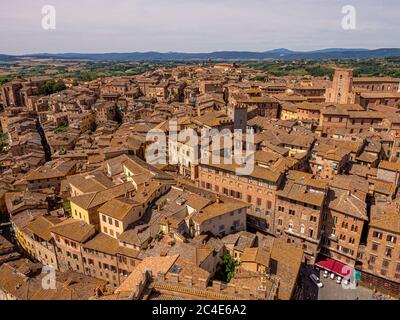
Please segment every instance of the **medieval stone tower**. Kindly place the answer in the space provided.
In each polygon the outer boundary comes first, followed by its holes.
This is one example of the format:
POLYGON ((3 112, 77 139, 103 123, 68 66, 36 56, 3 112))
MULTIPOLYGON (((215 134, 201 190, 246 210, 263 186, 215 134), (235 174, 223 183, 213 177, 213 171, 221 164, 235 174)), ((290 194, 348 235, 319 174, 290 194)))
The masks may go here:
POLYGON ((326 101, 330 103, 343 104, 349 104, 354 103, 355 97, 354 93, 352 92, 353 86, 353 73, 351 69, 336 69, 334 75, 333 81, 332 83, 332 87, 327 90, 327 94, 326 101))
POLYGON ((247 113, 247 108, 246 106, 234 105, 229 105, 227 111, 228 116, 233 120, 234 124, 234 130, 242 130, 242 132, 246 132, 248 116, 247 113))

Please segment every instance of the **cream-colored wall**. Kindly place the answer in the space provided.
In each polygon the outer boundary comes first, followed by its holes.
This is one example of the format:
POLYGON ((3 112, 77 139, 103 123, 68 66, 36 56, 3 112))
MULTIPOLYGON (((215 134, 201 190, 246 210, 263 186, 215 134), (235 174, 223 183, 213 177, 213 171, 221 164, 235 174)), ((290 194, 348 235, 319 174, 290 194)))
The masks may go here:
POLYGON ((101 232, 109 235, 117 239, 119 235, 123 233, 127 229, 129 225, 139 220, 143 213, 143 209, 140 207, 136 207, 132 213, 128 215, 122 220, 116 219, 109 216, 100 212, 99 215, 101 232), (118 228, 116 225, 116 220, 118 223, 118 228), (107 220, 105 222, 103 217, 107 220), (109 223, 111 218, 111 224, 109 223))
POLYGON ((210 232, 216 236, 220 235, 224 232, 225 235, 235 232, 240 231, 246 231, 246 208, 233 211, 233 215, 231 217, 231 212, 225 214, 211 219, 209 219, 200 224, 195 223, 196 236, 208 232, 210 232), (239 227, 234 230, 230 230, 234 223, 234 221, 239 221, 239 227), (223 229, 219 230, 222 225, 223 229))
POLYGON ((89 224, 90 224, 90 219, 89 212, 86 210, 80 207, 71 201, 71 209, 72 217, 75 219, 84 221, 89 224))

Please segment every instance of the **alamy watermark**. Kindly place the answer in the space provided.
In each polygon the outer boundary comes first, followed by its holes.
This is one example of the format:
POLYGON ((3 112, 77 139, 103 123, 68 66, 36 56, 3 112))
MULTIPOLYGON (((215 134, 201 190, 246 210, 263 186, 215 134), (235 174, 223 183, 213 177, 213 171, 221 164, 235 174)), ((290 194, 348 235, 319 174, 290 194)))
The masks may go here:
POLYGON ((200 134, 191 128, 187 128, 178 132, 176 120, 171 120, 169 124, 168 137, 165 132, 159 129, 154 129, 149 131, 146 137, 146 141, 151 143, 146 150, 146 161, 152 165, 159 164, 168 164, 175 165, 182 164, 188 167, 192 165, 204 164, 225 165, 234 165, 236 175, 242 176, 252 174, 254 170, 254 131, 251 129, 246 130, 244 135, 243 130, 236 130, 232 131, 226 128, 221 130, 216 129, 204 128, 200 129, 200 134))
POLYGON ((342 18, 341 25, 344 30, 355 30, 357 25, 356 13, 356 9, 354 6, 350 5, 347 5, 342 7, 342 14, 345 16, 342 18))
POLYGON ((42 279, 42 288, 45 290, 55 290, 56 288, 56 270, 54 267, 50 266, 43 266, 42 270, 42 274, 45 274, 42 279))
POLYGON ((45 5, 44 7, 43 5, 41 12, 42 16, 41 25, 44 30, 55 30, 56 28, 56 10, 54 6, 50 5, 45 5))

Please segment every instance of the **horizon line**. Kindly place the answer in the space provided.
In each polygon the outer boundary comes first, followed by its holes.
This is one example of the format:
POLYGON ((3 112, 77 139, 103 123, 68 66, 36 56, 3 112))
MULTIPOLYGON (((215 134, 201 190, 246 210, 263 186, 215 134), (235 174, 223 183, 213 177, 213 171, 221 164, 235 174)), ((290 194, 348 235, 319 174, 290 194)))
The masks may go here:
POLYGON ((53 52, 44 52, 46 51, 39 52, 17 53, 4 53, 0 52, 1 55, 12 56, 19 56, 40 55, 47 54, 51 55, 70 54, 122 54, 139 53, 143 54, 148 53, 152 53, 169 54, 173 53, 192 54, 205 54, 209 53, 230 52, 243 52, 260 53, 264 53, 279 50, 286 50, 295 53, 305 53, 316 52, 326 50, 339 50, 370 51, 388 49, 400 49, 400 47, 376 47, 372 48, 350 47, 328 47, 316 49, 304 50, 298 50, 285 48, 281 47, 282 48, 277 48, 269 49, 261 51, 253 50, 237 50, 233 49, 229 50, 198 51, 194 52, 188 51, 159 51, 155 50, 137 51, 109 51, 93 52, 75 51, 53 52))

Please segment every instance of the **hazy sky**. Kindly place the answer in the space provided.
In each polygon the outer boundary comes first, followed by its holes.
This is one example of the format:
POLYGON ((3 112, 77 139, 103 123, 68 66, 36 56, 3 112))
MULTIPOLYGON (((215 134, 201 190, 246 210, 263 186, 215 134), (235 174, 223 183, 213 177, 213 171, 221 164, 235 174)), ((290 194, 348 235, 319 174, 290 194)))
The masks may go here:
POLYGON ((261 51, 282 47, 294 50, 305 50, 338 47, 368 48, 389 47, 400 47, 400 0, 0 0, 0 53, 13 54, 47 52, 109 52, 160 51, 206 52, 224 50, 238 50, 261 51), (356 8, 357 18, 357 30, 344 30, 341 26, 343 15, 341 11, 344 5, 352 5, 356 8), (41 9, 45 5, 53 5, 56 10, 56 30, 44 30, 41 25, 42 17, 41 9))

